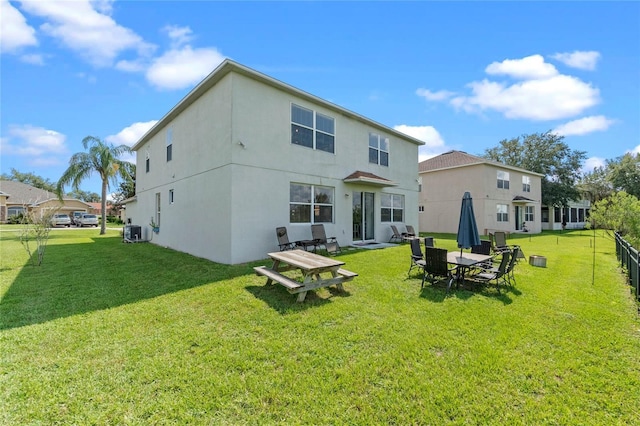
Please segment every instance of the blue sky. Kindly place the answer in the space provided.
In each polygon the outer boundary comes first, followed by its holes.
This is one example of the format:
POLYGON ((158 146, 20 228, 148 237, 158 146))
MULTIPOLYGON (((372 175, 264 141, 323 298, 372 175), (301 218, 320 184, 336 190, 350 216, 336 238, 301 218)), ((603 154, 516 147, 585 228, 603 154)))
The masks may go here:
MULTIPOLYGON (((1 37, 0 76, 0 172, 9 174, 11 167, 56 181, 65 169, 72 154, 83 150, 81 140, 89 134, 114 143, 131 145, 226 57, 426 142, 420 153, 420 160, 455 148, 478 156, 501 140, 549 130, 562 134, 570 148, 587 152, 586 170, 629 152, 640 152, 640 2, 194 2, 83 0, 16 1, 0 0, 1 37)), ((82 190, 99 192, 99 182, 96 176, 82 185, 82 190)))

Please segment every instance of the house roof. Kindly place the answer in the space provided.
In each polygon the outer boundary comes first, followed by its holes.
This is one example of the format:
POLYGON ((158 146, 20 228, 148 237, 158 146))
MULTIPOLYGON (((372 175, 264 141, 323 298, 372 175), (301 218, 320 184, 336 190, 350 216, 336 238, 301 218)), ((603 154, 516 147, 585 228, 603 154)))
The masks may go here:
POLYGON ((224 77, 232 71, 254 80, 322 106, 350 118, 364 123, 417 145, 424 145, 424 142, 370 119, 332 103, 273 78, 231 60, 226 59, 192 90, 144 135, 132 148, 135 152, 139 149, 171 121, 224 77))
POLYGON ((521 168, 508 165, 492 160, 468 154, 467 152, 452 150, 439 155, 419 163, 419 173, 462 167, 466 167, 480 164, 484 164, 526 173, 539 176, 545 176, 542 174, 530 171, 521 168))
POLYGON ((356 171, 343 179, 344 182, 349 183, 359 183, 372 185, 379 186, 397 186, 398 184, 385 178, 380 177, 372 173, 361 171, 356 171))
MULTIPOLYGON (((21 182, 5 180, 0 180, 0 192, 1 192, 8 196, 7 202, 10 204, 21 205, 37 205, 52 199, 59 199, 55 193, 38 188, 32 186, 21 182)), ((64 197, 63 200, 67 200, 82 201, 72 198, 64 197)))

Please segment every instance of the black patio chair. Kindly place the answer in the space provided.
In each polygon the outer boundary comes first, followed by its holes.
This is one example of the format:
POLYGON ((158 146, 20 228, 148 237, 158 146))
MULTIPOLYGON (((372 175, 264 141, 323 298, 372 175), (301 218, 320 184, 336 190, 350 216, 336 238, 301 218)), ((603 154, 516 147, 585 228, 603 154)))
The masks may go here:
POLYGON ((341 252, 341 249, 337 241, 336 237, 331 237, 327 238, 323 224, 312 224, 311 227, 312 235, 312 239, 316 244, 316 246, 324 246, 328 253, 333 253, 333 254, 341 252))
POLYGON ((501 261, 497 269, 488 269, 478 273, 474 274, 471 278, 475 281, 483 283, 490 283, 494 282, 496 286, 498 292, 500 292, 500 283, 507 285, 508 283, 507 278, 507 269, 509 262, 510 258, 512 258, 510 251, 503 251, 501 261))
POLYGON ((430 236, 424 238, 424 243, 425 247, 435 247, 434 237, 430 237, 430 236))
MULTIPOLYGON (((411 251, 411 260, 410 267, 408 273, 408 277, 415 266, 416 267, 422 270, 424 276, 424 269, 425 265, 424 256, 422 252, 419 239, 415 239, 410 241, 411 251)), ((424 283, 424 277, 422 282, 424 283)))
POLYGON ((447 293, 448 293, 455 278, 453 272, 457 269, 454 267, 450 269, 447 259, 447 250, 442 248, 429 247, 425 247, 425 263, 424 274, 422 282, 422 288, 427 277, 433 284, 444 279, 447 280, 447 293))
POLYGON ((392 230, 392 234, 389 240, 390 243, 394 241, 395 240, 396 241, 403 242, 404 240, 404 235, 398 231, 397 227, 394 225, 390 225, 392 230))
POLYGON ((297 244, 289 241, 286 227, 277 227, 276 230, 277 238, 280 251, 290 250, 296 248, 297 244))
POLYGON ((507 267, 506 272, 506 280, 508 284, 512 287, 514 286, 516 282, 514 272, 513 272, 519 256, 520 250, 520 246, 514 244, 511 254, 511 258, 507 267))

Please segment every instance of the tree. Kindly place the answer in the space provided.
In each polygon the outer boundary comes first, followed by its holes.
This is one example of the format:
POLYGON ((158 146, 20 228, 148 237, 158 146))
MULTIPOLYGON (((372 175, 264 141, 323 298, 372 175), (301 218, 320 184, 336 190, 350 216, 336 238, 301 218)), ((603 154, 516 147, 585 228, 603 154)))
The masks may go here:
POLYGON ((614 160, 607 160, 608 178, 615 190, 621 190, 626 192, 631 195, 640 198, 640 153, 634 154, 628 153, 614 160))
POLYGON ((67 196, 86 202, 98 202, 101 200, 100 195, 94 192, 89 192, 78 189, 67 193, 67 196))
POLYGON ((34 266, 39 266, 42 264, 51 228, 51 219, 58 210, 52 209, 46 211, 41 214, 37 214, 32 211, 28 211, 26 204, 23 207, 26 213, 21 217, 20 240, 21 244, 25 248, 30 260, 34 266), (31 242, 35 244, 35 248, 32 248, 31 242))
POLYGON ((16 168, 11 168, 11 174, 2 174, 1 178, 5 180, 14 181, 24 183, 40 189, 52 192, 56 192, 56 183, 51 182, 47 179, 30 172, 26 173, 22 173, 15 169, 16 168))
POLYGON ((120 205, 125 200, 131 198, 135 196, 135 178, 136 166, 132 164, 131 167, 131 172, 129 177, 119 184, 118 190, 113 193, 112 196, 114 205, 120 205))
POLYGON ((548 206, 561 207, 566 206, 572 200, 578 200, 582 197, 576 185, 580 177, 580 169, 587 154, 583 151, 571 150, 567 144, 563 141, 564 137, 549 131, 541 134, 537 133, 500 141, 499 146, 485 150, 484 158, 489 159, 544 175, 541 183, 542 203, 548 206))
POLYGON ((636 247, 640 246, 640 199, 623 191, 612 193, 611 196, 595 203, 590 212, 590 220, 597 226, 612 230, 617 231, 632 243, 636 247))
POLYGON ((113 144, 107 143, 96 137, 92 136, 87 136, 82 140, 83 147, 89 152, 80 152, 73 155, 69 162, 69 166, 59 180, 56 189, 59 198, 62 199, 63 191, 65 186, 71 184, 74 190, 78 190, 81 182, 93 174, 94 172, 99 174, 102 182, 101 201, 102 212, 101 235, 106 233, 106 201, 107 191, 110 185, 116 183, 118 176, 125 179, 130 175, 131 167, 131 163, 118 159, 120 155, 131 152, 131 150, 127 145, 114 146, 113 144))
POLYGON ((593 204, 610 196, 613 192, 613 188, 608 179, 608 169, 604 167, 596 167, 590 172, 584 174, 577 186, 581 193, 593 204))

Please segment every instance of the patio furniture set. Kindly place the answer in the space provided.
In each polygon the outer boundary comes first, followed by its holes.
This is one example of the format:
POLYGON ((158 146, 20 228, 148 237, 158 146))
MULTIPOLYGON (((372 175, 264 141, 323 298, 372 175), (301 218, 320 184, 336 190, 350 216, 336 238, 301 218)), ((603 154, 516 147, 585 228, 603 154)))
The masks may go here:
POLYGON ((447 294, 455 281, 457 289, 460 284, 465 282, 487 284, 495 284, 499 293, 501 285, 515 286, 515 277, 513 272, 521 251, 519 246, 503 244, 499 246, 492 245, 491 241, 481 240, 481 245, 473 246, 470 253, 464 253, 458 250, 449 252, 445 249, 434 247, 433 239, 429 237, 424 243, 425 249, 423 253, 420 239, 411 240, 411 261, 408 273, 409 277, 413 268, 418 268, 422 273, 421 289, 426 281, 434 283, 442 281, 446 281, 447 294))

